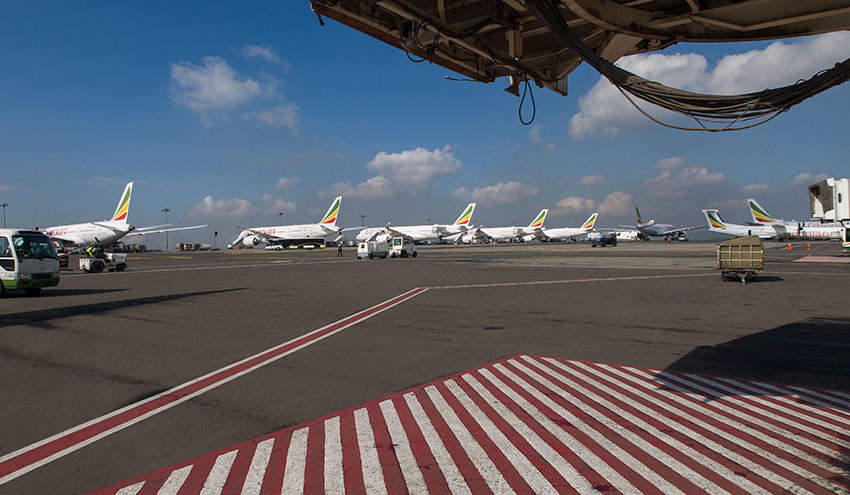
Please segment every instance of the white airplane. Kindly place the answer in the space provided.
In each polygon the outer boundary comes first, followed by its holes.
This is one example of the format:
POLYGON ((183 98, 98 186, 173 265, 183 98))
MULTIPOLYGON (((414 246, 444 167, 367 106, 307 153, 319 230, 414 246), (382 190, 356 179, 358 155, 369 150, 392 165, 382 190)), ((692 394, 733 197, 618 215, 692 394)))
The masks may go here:
POLYGON ((594 225, 598 217, 598 213, 594 211, 582 226, 573 228, 567 227, 548 229, 544 229, 537 236, 536 238, 552 240, 567 240, 577 236, 586 234, 593 230, 594 225))
POLYGON ((659 224, 653 219, 648 222, 643 222, 637 206, 635 207, 636 213, 637 225, 621 225, 619 226, 637 230, 642 234, 648 237, 653 237, 676 238, 680 241, 687 241, 685 233, 687 231, 705 228, 705 226, 696 226, 681 228, 676 228, 670 224, 659 224))
POLYGON ((439 240, 469 231, 469 225, 476 203, 470 203, 463 211, 454 223, 449 225, 441 224, 410 226, 401 226, 391 227, 389 223, 384 227, 374 227, 363 229, 357 234, 356 239, 359 242, 369 241, 384 237, 388 240, 394 236, 401 236, 410 238, 416 241, 429 240, 439 240))
POLYGON ((468 243, 474 240, 483 241, 492 240, 496 241, 505 240, 521 240, 526 236, 530 236, 542 231, 542 227, 549 210, 543 208, 538 215, 534 218, 527 227, 516 226, 506 227, 482 227, 470 228, 469 231, 461 235, 459 240, 464 243, 468 243))
POLYGON ((840 222, 824 223, 812 221, 787 221, 782 219, 778 219, 773 217, 753 199, 748 199, 747 202, 750 210, 754 225, 759 226, 769 226, 782 231, 778 236, 783 237, 806 239, 821 239, 840 238, 844 227, 840 222))
POLYGON ((729 235, 737 237, 754 235, 764 239, 776 238, 784 233, 784 228, 777 224, 771 225, 750 225, 732 224, 724 222, 717 209, 706 209, 701 212, 703 212, 707 222, 710 231, 729 235))
POLYGON ((239 235, 227 248, 234 249, 240 246, 251 248, 263 243, 272 243, 276 241, 299 240, 324 240, 331 235, 340 234, 344 229, 336 225, 341 204, 342 196, 338 196, 334 199, 326 213, 318 223, 277 226, 246 228, 236 225, 242 230, 239 235))
POLYGON ((137 229, 128 222, 129 209, 133 186, 133 182, 129 182, 125 187, 112 218, 99 222, 90 222, 75 224, 54 226, 43 229, 47 236, 67 246, 94 246, 111 244, 126 236, 143 235, 201 228, 207 225, 201 225, 168 229, 162 229, 158 227, 168 227, 168 225, 161 225, 141 228, 137 229))

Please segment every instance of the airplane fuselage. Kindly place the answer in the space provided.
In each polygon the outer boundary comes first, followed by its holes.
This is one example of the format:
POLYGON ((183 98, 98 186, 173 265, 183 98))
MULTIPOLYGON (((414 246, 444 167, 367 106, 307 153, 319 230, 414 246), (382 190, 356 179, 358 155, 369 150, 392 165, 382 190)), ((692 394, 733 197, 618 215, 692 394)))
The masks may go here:
POLYGON ((666 234, 664 233, 674 230, 674 226, 670 224, 659 224, 653 223, 651 224, 639 224, 635 226, 638 231, 645 235, 655 237, 666 237, 672 234, 666 234))
POLYGON ((104 221, 97 224, 89 222, 85 223, 55 226, 45 228, 44 231, 49 237, 62 240, 63 242, 81 245, 108 245, 116 242, 133 230, 132 226, 122 222, 104 221))
POLYGON ((445 225, 436 224, 432 225, 402 226, 390 226, 390 230, 404 235, 418 241, 429 240, 438 240, 442 238, 460 233, 466 230, 462 226, 454 225, 445 225))
POLYGON ((543 234, 550 239, 557 240, 567 240, 573 237, 585 234, 591 230, 590 229, 564 227, 562 228, 543 229, 543 234))
POLYGON ((508 240, 520 238, 530 233, 531 232, 526 232, 526 229, 522 227, 495 227, 487 228, 481 227, 478 231, 491 238, 497 240, 508 240))

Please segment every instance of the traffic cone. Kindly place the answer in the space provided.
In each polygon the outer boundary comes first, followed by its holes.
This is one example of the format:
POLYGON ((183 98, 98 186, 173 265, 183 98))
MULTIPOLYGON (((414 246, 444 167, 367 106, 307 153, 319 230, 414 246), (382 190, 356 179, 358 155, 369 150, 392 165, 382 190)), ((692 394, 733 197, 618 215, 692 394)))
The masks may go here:
POLYGON ((811 251, 810 245, 811 244, 807 243, 807 249, 806 247, 807 252, 810 251, 811 251))
POLYGON ((791 251, 792 249, 792 247, 790 243, 789 243, 787 247, 787 251, 791 251))

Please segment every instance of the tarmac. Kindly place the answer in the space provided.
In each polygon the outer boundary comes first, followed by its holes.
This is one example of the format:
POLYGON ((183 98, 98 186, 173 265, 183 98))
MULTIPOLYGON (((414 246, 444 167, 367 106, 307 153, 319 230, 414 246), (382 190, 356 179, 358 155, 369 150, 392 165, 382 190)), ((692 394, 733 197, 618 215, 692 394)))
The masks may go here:
MULTIPOLYGON (((357 260, 351 247, 339 259, 335 249, 270 252, 260 250, 130 254, 127 272, 94 274, 64 271, 60 285, 34 297, 9 292, 0 302, 0 425, 0 494, 166 493, 166 481, 192 458, 210 459, 204 477, 188 483, 180 493, 251 493, 227 471, 217 492, 210 480, 221 462, 250 472, 251 456, 227 455, 229 447, 286 433, 289 449, 297 433, 321 418, 341 418, 323 431, 340 434, 342 466, 358 408, 370 411, 409 392, 423 401, 428 383, 449 397, 450 380, 503 366, 516 370, 516 361, 553 359, 571 368, 574 362, 679 376, 735 377, 741 385, 712 399, 786 401, 794 389, 808 396, 823 395, 814 420, 840 425, 832 450, 841 455, 818 457, 832 465, 835 476, 808 491, 830 493, 850 490, 847 462, 850 418, 850 268, 837 242, 783 243, 766 243, 766 268, 754 283, 723 282, 716 267, 714 242, 638 242, 597 249, 581 243, 538 243, 522 245, 422 246, 416 259, 357 260), (157 483, 144 486, 146 473, 165 473, 157 483), (134 480, 139 490, 129 490, 124 480, 134 480)), ((489 483, 508 483, 516 493, 538 491, 533 479, 562 493, 564 473, 552 458, 537 458, 518 447, 542 475, 484 479, 489 483)), ((423 480, 430 491, 464 492, 452 484, 448 459, 457 459, 450 442, 445 459, 430 442, 431 461, 444 475, 437 481, 423 480)), ((332 491, 335 471, 325 465, 323 483, 310 485, 311 451, 306 450, 306 492, 332 491)), ((519 440, 482 447, 492 460, 507 454, 519 440)), ((458 474, 474 493, 494 491, 493 485, 474 487, 471 463, 458 474)), ((447 419, 433 430, 444 441, 453 423, 447 419)), ((473 437, 479 430, 464 413, 456 413, 473 437)), ((670 481, 686 494, 699 482, 670 481)), ((400 476, 394 485, 413 492, 408 477, 400 476)), ((656 492, 621 474, 640 493, 656 492)), ((361 448, 356 458, 366 466, 370 454, 361 448)), ((496 386, 492 393, 508 404, 506 392, 496 386)), ((596 405, 613 393, 598 389, 596 405)), ((774 479, 764 492, 787 486, 774 479)), ((372 419, 373 435, 386 434, 372 419)), ((436 414, 427 403, 423 411, 433 420, 436 414)), ((594 487, 611 481, 600 473, 594 487)), ((331 445, 325 440, 323 454, 327 462, 331 445)), ((428 428, 417 422, 426 444, 428 428)), ((361 484, 347 491, 372 491, 361 484)))

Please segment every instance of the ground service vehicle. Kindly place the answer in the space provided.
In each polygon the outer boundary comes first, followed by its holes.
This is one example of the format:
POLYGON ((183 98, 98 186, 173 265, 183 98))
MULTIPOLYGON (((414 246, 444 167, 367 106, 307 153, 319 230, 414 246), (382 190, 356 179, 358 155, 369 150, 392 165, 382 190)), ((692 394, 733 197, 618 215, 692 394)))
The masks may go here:
POLYGON ((390 252, 390 256, 393 258, 399 257, 403 258, 408 257, 417 257, 417 249, 411 238, 398 236, 392 238, 392 243, 390 252))
POLYGON ((845 255, 850 255, 850 228, 844 227, 842 231, 841 237, 842 243, 842 247, 845 255))
POLYGON ((105 270, 111 271, 123 271, 127 268, 126 258, 126 254, 122 253, 106 253, 99 256, 83 258, 79 260, 79 268, 87 273, 99 273, 105 270))
POLYGON ((59 263, 55 249, 51 240, 41 232, 32 230, 0 229, 0 297, 7 290, 23 290, 29 295, 37 295, 43 287, 57 286, 59 282, 59 263))
POLYGON ((604 234, 598 231, 594 231, 587 234, 587 240, 591 243, 591 247, 603 246, 617 246, 617 234, 615 233, 604 234))
POLYGON ((358 259, 368 258, 371 259, 375 257, 386 258, 389 253, 389 244, 385 241, 374 241, 362 242, 358 244, 357 255, 358 259))
POLYGON ((764 250, 762 242, 758 236, 747 236, 718 243, 717 259, 718 263, 717 267, 721 272, 721 276, 724 281, 739 279, 744 284, 755 279, 764 266, 764 250))

